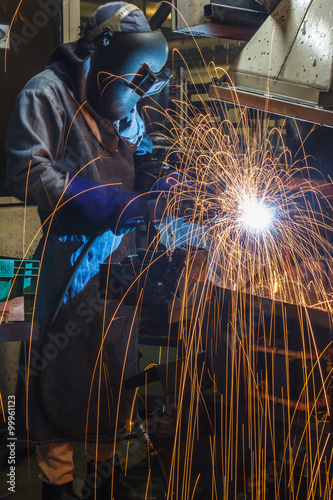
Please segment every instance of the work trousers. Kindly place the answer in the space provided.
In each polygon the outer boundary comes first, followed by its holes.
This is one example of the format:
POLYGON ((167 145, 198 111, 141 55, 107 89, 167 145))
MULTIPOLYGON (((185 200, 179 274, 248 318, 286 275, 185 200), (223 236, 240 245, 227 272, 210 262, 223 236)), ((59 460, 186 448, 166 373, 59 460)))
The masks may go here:
MULTIPOLYGON (((69 442, 67 443, 54 444, 37 447, 37 458, 38 464, 41 470, 40 479, 44 482, 54 485, 61 485, 73 481, 74 468, 73 453, 76 442, 69 442)), ((86 462, 93 460, 99 462, 103 462, 109 459, 113 456, 114 448, 114 442, 104 443, 99 443, 97 451, 96 448, 96 443, 87 443, 87 445, 83 457, 86 462)))

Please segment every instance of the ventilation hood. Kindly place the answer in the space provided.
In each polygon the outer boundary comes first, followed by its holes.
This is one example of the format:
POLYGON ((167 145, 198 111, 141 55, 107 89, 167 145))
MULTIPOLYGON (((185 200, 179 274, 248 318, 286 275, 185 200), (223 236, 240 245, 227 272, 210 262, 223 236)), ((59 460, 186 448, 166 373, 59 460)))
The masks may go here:
POLYGON ((229 74, 216 81, 210 86, 209 93, 210 97, 229 102, 236 102, 242 105, 333 127, 333 4, 332 0, 281 0, 265 21, 252 37, 230 68, 229 74))

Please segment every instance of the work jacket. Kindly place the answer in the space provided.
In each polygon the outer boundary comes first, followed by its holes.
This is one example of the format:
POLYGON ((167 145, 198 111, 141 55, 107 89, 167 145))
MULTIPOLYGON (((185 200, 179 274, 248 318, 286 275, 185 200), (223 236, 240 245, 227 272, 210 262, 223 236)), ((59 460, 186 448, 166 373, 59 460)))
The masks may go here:
POLYGON ((101 439, 112 440, 120 428, 129 421, 133 404, 133 392, 124 389, 123 381, 137 372, 137 328, 134 308, 110 299, 100 288, 99 269, 101 263, 120 262, 126 256, 135 252, 134 232, 116 236, 108 227, 103 213, 89 211, 84 219, 64 203, 68 175, 78 175, 102 184, 115 183, 120 189, 133 190, 135 178, 134 155, 151 152, 151 143, 145 134, 143 124, 136 110, 120 122, 113 124, 96 115, 84 98, 85 61, 78 59, 71 44, 58 47, 48 68, 28 82, 17 99, 8 131, 7 146, 7 187, 12 194, 29 204, 37 204, 43 227, 43 235, 34 257, 41 263, 34 320, 39 323, 39 340, 26 345, 20 361, 18 386, 21 428, 28 428, 30 440, 40 444, 59 442, 83 438, 94 439, 97 433, 101 439))

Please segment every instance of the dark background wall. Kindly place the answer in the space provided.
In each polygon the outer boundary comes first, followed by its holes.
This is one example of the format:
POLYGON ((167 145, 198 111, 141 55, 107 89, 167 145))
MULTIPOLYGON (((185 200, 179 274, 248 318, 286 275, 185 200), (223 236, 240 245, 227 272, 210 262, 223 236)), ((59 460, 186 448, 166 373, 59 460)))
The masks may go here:
POLYGON ((0 25, 8 25, 12 24, 8 50, 4 49, 4 32, 0 30, 0 195, 7 194, 4 187, 5 175, 5 137, 13 106, 16 97, 27 81, 34 75, 44 68, 50 55, 62 37, 61 30, 62 0, 15 0, 0 0, 0 25))

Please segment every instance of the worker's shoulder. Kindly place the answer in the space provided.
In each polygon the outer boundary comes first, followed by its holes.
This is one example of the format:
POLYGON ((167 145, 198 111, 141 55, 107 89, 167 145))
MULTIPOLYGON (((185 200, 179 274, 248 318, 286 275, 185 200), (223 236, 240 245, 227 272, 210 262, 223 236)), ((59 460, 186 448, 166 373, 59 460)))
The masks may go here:
POLYGON ((32 95, 49 97, 53 97, 59 93, 63 92, 64 86, 62 81, 52 69, 45 69, 45 70, 36 75, 30 79, 21 91, 20 95, 32 95))

